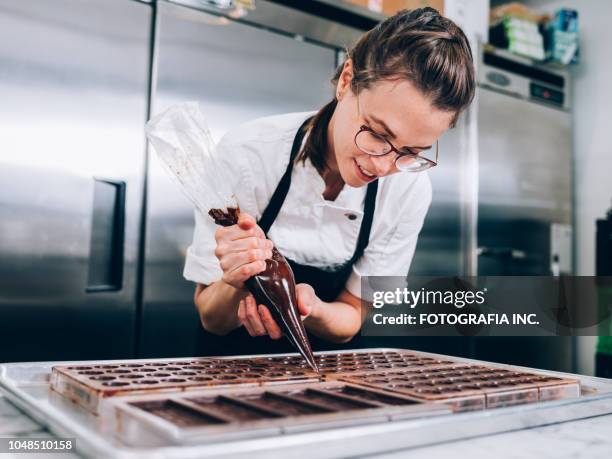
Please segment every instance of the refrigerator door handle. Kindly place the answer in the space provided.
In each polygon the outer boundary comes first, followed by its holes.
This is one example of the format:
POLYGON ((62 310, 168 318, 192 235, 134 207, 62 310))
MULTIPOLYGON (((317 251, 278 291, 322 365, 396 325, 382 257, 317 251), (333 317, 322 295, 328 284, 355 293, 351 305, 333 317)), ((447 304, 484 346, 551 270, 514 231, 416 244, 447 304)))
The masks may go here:
POLYGON ((88 277, 86 289, 86 293, 116 291, 121 291, 123 283, 124 248, 126 182, 94 177, 94 188, 89 258, 88 265, 88 277))
POLYGON ((527 254, 525 251, 511 247, 491 247, 481 246, 477 248, 477 256, 500 258, 523 259, 527 258, 527 254))
POLYGON ((178 5, 185 6, 197 9, 216 11, 224 13, 235 11, 239 9, 239 7, 234 0, 166 0, 170 3, 173 3, 178 5))

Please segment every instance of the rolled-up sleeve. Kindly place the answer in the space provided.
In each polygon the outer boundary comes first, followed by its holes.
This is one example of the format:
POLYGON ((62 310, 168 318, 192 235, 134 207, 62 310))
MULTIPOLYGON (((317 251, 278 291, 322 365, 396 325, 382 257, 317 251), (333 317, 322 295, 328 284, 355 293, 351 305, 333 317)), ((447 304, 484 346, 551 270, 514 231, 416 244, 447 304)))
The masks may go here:
MULTIPOLYGON (((402 198, 404 203, 401 207, 400 216, 396 224, 390 225, 387 231, 371 239, 364 253, 355 264, 345 287, 353 295, 362 298, 361 289, 361 277, 366 276, 407 276, 411 264, 420 232, 432 198, 431 182, 426 174, 422 174, 411 186, 402 198)), ((382 219, 390 218, 390 215, 380 215, 382 219)))
POLYGON ((214 254, 216 243, 214 236, 216 229, 214 222, 208 215, 203 215, 197 208, 195 211, 195 227, 192 245, 188 246, 183 274, 186 279, 201 284, 208 285, 216 281, 220 280, 223 274, 218 261, 214 254))

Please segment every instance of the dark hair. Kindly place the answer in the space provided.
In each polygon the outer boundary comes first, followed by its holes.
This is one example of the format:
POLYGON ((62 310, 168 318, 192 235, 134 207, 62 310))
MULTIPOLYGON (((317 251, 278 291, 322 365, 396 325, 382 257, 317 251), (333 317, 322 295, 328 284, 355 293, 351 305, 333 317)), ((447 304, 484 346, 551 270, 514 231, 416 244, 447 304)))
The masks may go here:
MULTIPOLYGON (((347 52, 347 59, 351 59, 353 68, 351 90, 356 94, 381 80, 405 79, 411 82, 419 90, 430 99, 435 108, 455 113, 453 125, 462 111, 467 108, 473 99, 475 91, 475 73, 471 49, 464 33, 455 23, 439 14, 437 10, 428 7, 412 10, 404 10, 387 19, 363 35, 354 47, 347 52)), ((328 125, 337 104, 335 97, 315 115, 309 125, 310 133, 303 149, 297 159, 303 161, 309 157, 317 170, 322 171, 326 168, 325 158, 328 125)), ((337 69, 331 82, 336 85, 344 67, 344 62, 337 69)))

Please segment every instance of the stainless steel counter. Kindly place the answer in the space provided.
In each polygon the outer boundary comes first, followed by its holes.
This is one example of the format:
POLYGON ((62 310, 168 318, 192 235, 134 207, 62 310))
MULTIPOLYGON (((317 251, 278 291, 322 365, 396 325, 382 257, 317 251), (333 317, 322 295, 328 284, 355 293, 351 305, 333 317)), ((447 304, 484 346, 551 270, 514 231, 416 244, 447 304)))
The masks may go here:
MULTIPOLYGON (((461 457, 479 458, 502 457, 536 458, 540 459, 553 458, 557 459, 568 458, 608 458, 612 449, 612 414, 592 418, 506 433, 475 438, 470 438, 431 446, 399 451, 378 456, 387 459, 394 459, 403 457, 430 459, 448 457, 452 454, 461 457)), ((0 436, 7 436, 25 438, 55 438, 55 436, 18 409, 5 398, 0 396, 0 436)), ((77 458, 78 454, 46 454, 44 458, 77 458)), ((18 454, 15 459, 26 459, 39 457, 39 455, 18 454)), ((3 458, 11 456, 3 455, 3 458)))
MULTIPOLYGON (((338 427, 257 438, 202 444, 169 444, 129 447, 116 439, 115 417, 98 418, 48 389, 51 367, 60 362, 0 364, 0 386, 10 400, 0 397, 0 436, 47 437, 53 433, 59 436, 76 438, 79 451, 93 457, 168 458, 231 457, 266 458, 270 457, 299 458, 307 451, 309 457, 337 457, 379 455, 384 453, 385 457, 443 457, 460 452, 476 457, 491 457, 492 453, 499 457, 587 457, 608 456, 612 448, 612 438, 609 434, 612 426, 612 380, 537 370, 541 373, 559 376, 571 376, 581 381, 582 395, 577 398, 540 402, 494 409, 441 415, 436 417, 338 427), (29 419, 32 415, 40 424, 29 419)), ((424 355, 442 357, 436 354, 420 353, 424 355)), ((459 359, 465 362, 478 362, 468 359, 459 359)), ((522 367, 498 366, 509 369, 522 367)))
MULTIPOLYGON (((24 439, 53 439, 58 438, 43 426, 32 419, 10 402, 2 395, 0 395, 0 438, 4 437, 24 439)), ((19 453, 19 454, 5 453, 0 455, 4 459, 12 458, 21 459, 40 458, 40 454, 19 453)), ((57 458, 67 459, 81 457, 74 453, 70 453, 58 454, 50 453, 43 456, 48 459, 57 458)))

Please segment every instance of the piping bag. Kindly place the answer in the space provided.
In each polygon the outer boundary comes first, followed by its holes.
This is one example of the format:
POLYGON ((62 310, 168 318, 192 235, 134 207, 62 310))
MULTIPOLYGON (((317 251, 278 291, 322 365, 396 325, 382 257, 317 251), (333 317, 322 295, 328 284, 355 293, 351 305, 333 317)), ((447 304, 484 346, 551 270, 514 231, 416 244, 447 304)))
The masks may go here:
MULTIPOLYGON (((296 286, 293 271, 284 256, 273 246, 271 258, 266 260, 266 270, 248 279, 245 283, 248 289, 253 295, 257 304, 263 304, 267 306, 275 321, 279 324, 285 335, 313 369, 319 373, 309 341, 298 311, 296 292, 296 286)), ((212 209, 207 213, 214 219, 216 224, 223 226, 230 226, 237 223, 240 212, 239 208, 230 208, 225 211, 218 209, 212 209)))
MULTIPOLYGON (((217 225, 230 226, 237 223, 240 210, 231 186, 235 180, 228 176, 227 159, 216 154, 214 142, 196 102, 187 102, 170 107, 164 112, 154 117, 147 123, 145 131, 148 139, 154 148, 162 164, 179 183, 183 191, 203 215, 208 214, 217 225)), ((253 295, 257 303, 266 305, 287 338, 314 370, 319 372, 309 341, 298 311, 295 281, 292 269, 282 254, 274 247, 272 251, 272 258, 266 260, 266 269, 245 282, 246 287, 253 295)))

